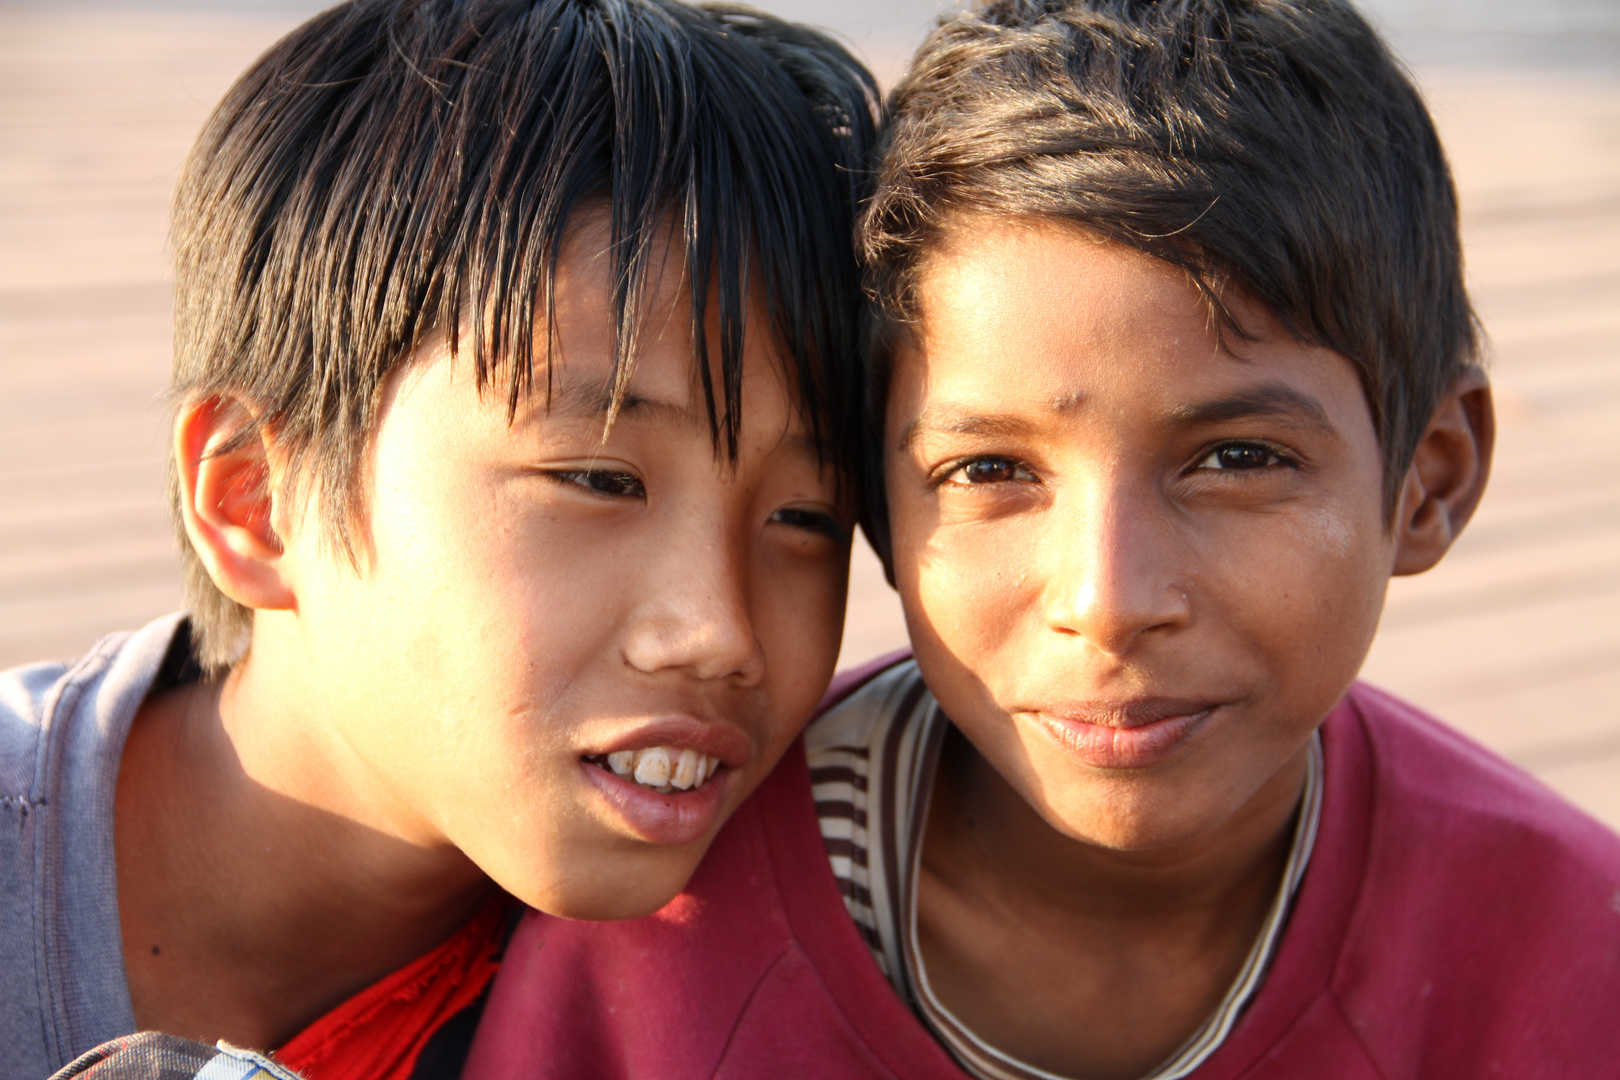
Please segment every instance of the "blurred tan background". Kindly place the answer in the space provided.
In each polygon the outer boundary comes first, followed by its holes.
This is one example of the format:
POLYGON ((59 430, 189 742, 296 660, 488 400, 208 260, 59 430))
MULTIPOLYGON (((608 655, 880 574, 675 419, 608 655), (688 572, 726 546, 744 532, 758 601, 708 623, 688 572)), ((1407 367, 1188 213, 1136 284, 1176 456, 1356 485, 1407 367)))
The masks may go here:
MULTIPOLYGON (((1490 339, 1501 427, 1495 476, 1479 516, 1442 568, 1421 578, 1397 581, 1365 675, 1442 715, 1618 828, 1620 815, 1620 377, 1620 0, 1380 0, 1369 9, 1416 72, 1447 142, 1460 188, 1470 281, 1490 339)), ((166 205, 183 156, 211 106, 248 61, 320 6, 304 2, 0 0, 0 667, 79 654, 97 637, 178 607, 180 593, 163 493, 166 444, 162 396, 169 359, 169 279, 165 249, 166 205)), ((763 6, 842 32, 888 83, 944 3, 928 0, 776 0, 763 6)), ((904 643, 899 608, 864 543, 856 553, 843 666, 904 643)))

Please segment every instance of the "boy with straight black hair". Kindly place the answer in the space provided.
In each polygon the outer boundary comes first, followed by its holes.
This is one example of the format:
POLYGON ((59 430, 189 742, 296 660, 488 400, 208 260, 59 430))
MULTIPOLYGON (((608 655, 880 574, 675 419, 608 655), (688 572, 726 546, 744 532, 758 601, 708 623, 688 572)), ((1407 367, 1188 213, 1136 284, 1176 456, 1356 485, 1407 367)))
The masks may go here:
POLYGON ((741 8, 646 0, 351 0, 316 17, 268 50, 224 97, 186 165, 175 206, 176 338, 173 494, 191 611, 103 641, 77 664, 41 664, 0 675, 0 1075, 43 1078, 98 1043, 140 1028, 260 1049, 320 1080, 456 1074, 517 900, 572 918, 619 918, 652 912, 678 892, 722 822, 794 739, 827 686, 840 638, 861 388, 856 343, 858 276, 849 240, 877 102, 871 76, 826 36, 741 8))
POLYGON ((1614 1075, 1620 1055, 1620 839, 1503 762, 1417 710, 1354 680, 1375 632, 1389 576, 1423 572, 1441 559, 1478 504, 1490 460, 1494 420, 1462 268, 1453 185, 1430 118, 1407 75, 1345 0, 993 0, 942 22, 893 94, 880 171, 860 232, 879 324, 868 384, 874 409, 870 532, 903 602, 916 659, 885 660, 842 679, 804 740, 717 841, 670 917, 588 930, 537 914, 519 928, 468 1068, 477 1080, 516 1078, 526 1048, 543 1047, 556 1075, 629 1076, 658 1059, 661 1076, 891 1077, 1415 1080, 1614 1075), (660 977, 635 983, 613 977, 639 955, 661 956, 660 977), (599 991, 586 1001, 563 990, 584 981, 599 991))

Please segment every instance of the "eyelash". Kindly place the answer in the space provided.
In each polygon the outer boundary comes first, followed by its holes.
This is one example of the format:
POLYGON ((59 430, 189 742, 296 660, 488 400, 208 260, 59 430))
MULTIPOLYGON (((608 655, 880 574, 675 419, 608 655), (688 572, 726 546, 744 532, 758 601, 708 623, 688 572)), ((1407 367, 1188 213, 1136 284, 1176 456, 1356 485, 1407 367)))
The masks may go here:
POLYGON ((846 539, 845 531, 840 523, 830 515, 815 511, 797 508, 785 508, 774 513, 770 520, 798 529, 820 533, 841 542, 846 539))
POLYGON ((645 489, 640 479, 630 473, 613 470, 578 469, 552 471, 548 475, 560 482, 576 486, 597 495, 609 498, 645 498, 645 489), (618 490, 611 490, 609 485, 616 485, 618 490))

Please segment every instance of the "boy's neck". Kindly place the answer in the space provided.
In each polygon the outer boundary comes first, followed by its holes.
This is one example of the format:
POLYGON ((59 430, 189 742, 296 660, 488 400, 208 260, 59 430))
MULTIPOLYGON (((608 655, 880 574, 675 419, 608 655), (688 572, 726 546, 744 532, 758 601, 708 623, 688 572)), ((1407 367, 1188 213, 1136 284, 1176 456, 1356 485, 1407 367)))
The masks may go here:
POLYGON ((1118 851, 1074 840, 1051 827, 954 728, 950 729, 935 780, 918 884, 918 942, 931 987, 940 1001, 975 1032, 1005 1052, 1059 1074, 1097 1079, 1143 1076, 1170 1055, 1218 1005, 1246 958, 1279 891, 1309 758, 1303 750, 1228 822, 1191 842, 1143 851, 1118 851))
POLYGON ((455 848, 386 825, 394 816, 360 803, 316 710, 301 708, 296 675, 248 659, 223 681, 191 685, 157 695, 143 704, 131 728, 119 775, 115 813, 118 896, 126 966, 137 1025, 200 1039, 264 1048, 279 1046, 346 998, 433 948, 465 923, 494 889, 485 876, 455 848))

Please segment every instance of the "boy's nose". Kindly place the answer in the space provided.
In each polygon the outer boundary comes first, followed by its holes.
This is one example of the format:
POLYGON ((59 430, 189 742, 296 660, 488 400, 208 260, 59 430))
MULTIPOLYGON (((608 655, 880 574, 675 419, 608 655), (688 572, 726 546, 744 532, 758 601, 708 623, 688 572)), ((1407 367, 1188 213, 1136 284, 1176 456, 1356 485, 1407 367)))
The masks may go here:
POLYGON ((681 669, 702 680, 733 679, 744 685, 754 685, 764 674, 764 655, 749 612, 747 560, 731 543, 693 529, 668 533, 658 552, 643 564, 644 572, 637 576, 637 595, 625 637, 624 654, 629 665, 647 673, 681 669))
POLYGON ((1173 524, 1124 491, 1105 490, 1058 501, 1049 514, 1041 539, 1041 563, 1045 568, 1042 598, 1044 620, 1049 629, 1079 637, 1106 654, 1123 657, 1137 647, 1147 635, 1185 627, 1192 618, 1188 568, 1178 554, 1179 545, 1173 524))

